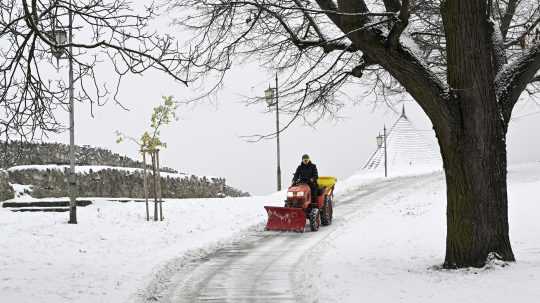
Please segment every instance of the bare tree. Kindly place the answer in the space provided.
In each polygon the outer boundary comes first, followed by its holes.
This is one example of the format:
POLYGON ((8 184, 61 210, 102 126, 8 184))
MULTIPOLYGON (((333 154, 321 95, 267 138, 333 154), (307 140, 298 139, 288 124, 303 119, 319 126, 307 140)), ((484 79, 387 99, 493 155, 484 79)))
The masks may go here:
POLYGON ((447 186, 447 235, 445 268, 483 266, 490 255, 505 261, 515 261, 509 239, 507 205, 507 163, 505 138, 513 107, 524 90, 534 95, 539 78, 536 74, 540 66, 540 49, 538 27, 540 20, 540 2, 536 0, 370 0, 281 0, 176 0, 172 6, 178 8, 176 23, 183 29, 191 29, 194 34, 190 42, 190 80, 204 79, 207 74, 223 76, 233 65, 250 59, 259 61, 269 68, 276 69, 287 76, 283 97, 288 101, 284 108, 298 115, 308 112, 329 113, 341 104, 336 96, 346 86, 350 89, 373 84, 373 92, 384 100, 392 100, 387 96, 407 93, 420 105, 432 122, 442 154, 447 186))
POLYGON ((115 100, 122 77, 129 73, 139 74, 151 69, 163 71, 179 81, 184 83, 180 67, 185 63, 173 38, 156 34, 151 28, 151 23, 159 8, 150 2, 146 8, 126 0, 1 0, 0 6, 0 102, 2 111, 0 115, 0 136, 5 137, 16 136, 23 139, 31 139, 52 132, 62 130, 63 126, 58 121, 55 115, 59 110, 67 109, 68 81, 54 73, 54 68, 59 68, 61 62, 54 59, 62 56, 72 58, 74 65, 75 101, 86 102, 91 106, 102 105, 110 99, 115 100), (57 36, 68 29, 70 11, 73 17, 73 31, 76 36, 73 42, 59 40, 57 36), (101 80, 100 73, 109 81, 111 73, 116 75, 116 80, 111 84, 101 80))

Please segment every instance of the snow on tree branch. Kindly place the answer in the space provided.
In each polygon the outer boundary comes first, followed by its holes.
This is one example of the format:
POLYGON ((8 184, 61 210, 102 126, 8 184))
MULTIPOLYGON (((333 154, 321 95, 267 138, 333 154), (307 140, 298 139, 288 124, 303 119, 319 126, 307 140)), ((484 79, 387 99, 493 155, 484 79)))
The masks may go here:
POLYGON ((395 48, 399 42, 399 38, 405 29, 407 27, 410 15, 409 6, 409 0, 403 0, 399 13, 397 20, 395 21, 386 41, 386 47, 395 48))
POLYGON ((504 117, 507 123, 510 118, 513 107, 518 100, 521 94, 530 82, 534 79, 535 75, 540 68, 540 44, 537 44, 526 51, 518 58, 508 63, 497 75, 495 81, 497 97, 503 108, 504 117))

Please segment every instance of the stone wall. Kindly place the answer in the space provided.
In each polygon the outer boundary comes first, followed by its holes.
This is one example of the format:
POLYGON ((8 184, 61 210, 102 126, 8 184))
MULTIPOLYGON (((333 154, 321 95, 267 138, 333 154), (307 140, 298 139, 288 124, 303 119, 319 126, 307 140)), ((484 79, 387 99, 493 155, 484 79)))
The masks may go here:
POLYGON ((8 173, 2 170, 0 170, 0 201, 2 201, 14 198, 14 193, 13 189, 10 185, 9 182, 8 173))
MULTIPOLYGON (((64 144, 54 143, 34 143, 13 141, 8 143, 0 142, 0 167, 5 169, 13 166, 24 165, 64 164, 69 164, 69 146, 64 144)), ((123 156, 105 149, 98 148, 87 146, 76 146, 75 151, 76 165, 99 165, 125 167, 142 167, 142 162, 134 160, 126 156, 123 156)), ((161 171, 174 173, 178 172, 176 170, 162 166, 161 171)))
MULTIPOLYGON (((144 192, 142 172, 110 169, 104 169, 77 175, 77 195, 81 197, 144 198, 144 192)), ((161 177, 162 194, 163 198, 206 198, 230 196, 245 196, 250 195, 225 185, 225 179, 218 178, 214 179, 201 178, 194 176, 187 176, 183 178, 161 177)), ((51 197, 68 197, 66 171, 55 169, 38 170, 34 169, 9 170, 9 179, 11 183, 17 184, 32 185, 32 196, 36 198, 51 197)), ((153 186, 152 178, 149 178, 149 192, 151 195, 153 186)))
MULTIPOLYGON (((0 201, 13 197, 13 191, 9 183, 15 184, 33 185, 33 191, 32 196, 36 198, 49 197, 60 197, 67 196, 67 185, 63 171, 56 169, 45 170, 31 169, 9 169, 14 166, 29 165, 69 165, 69 146, 57 143, 34 143, 13 141, 8 143, 0 141, 0 168, 8 169, 10 178, 6 181, 6 176, 0 176, 0 201)), ((144 197, 142 177, 142 172, 110 169, 79 174, 78 192, 80 197, 116 197, 139 198, 144 197)), ((172 198, 203 198, 229 196, 233 197, 248 196, 249 194, 226 185, 225 179, 210 179, 193 176, 188 176, 184 178, 171 178, 163 177, 162 186, 163 197, 172 198)), ((125 156, 120 155, 104 149, 87 146, 75 146, 76 166, 104 166, 138 168, 142 168, 142 163, 125 156)), ((161 171, 173 174, 177 174, 176 170, 162 166, 161 171)))

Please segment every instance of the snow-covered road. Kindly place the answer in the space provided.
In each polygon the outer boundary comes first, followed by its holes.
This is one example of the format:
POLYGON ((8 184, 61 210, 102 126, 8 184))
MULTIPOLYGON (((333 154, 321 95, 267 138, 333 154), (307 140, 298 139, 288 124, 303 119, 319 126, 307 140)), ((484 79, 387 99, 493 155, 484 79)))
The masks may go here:
POLYGON ((183 266, 181 271, 176 274, 170 287, 159 294, 160 301, 173 302, 300 302, 309 297, 311 281, 306 281, 306 269, 309 269, 311 253, 328 237, 335 233, 339 233, 352 218, 356 219, 366 213, 376 204, 384 202, 387 196, 412 185, 417 188, 423 184, 436 181, 440 182, 440 173, 421 176, 396 178, 385 182, 379 182, 348 189, 346 193, 336 196, 336 207, 333 224, 322 228, 317 232, 293 233, 254 231, 241 240, 237 241, 218 250, 206 257, 183 266))

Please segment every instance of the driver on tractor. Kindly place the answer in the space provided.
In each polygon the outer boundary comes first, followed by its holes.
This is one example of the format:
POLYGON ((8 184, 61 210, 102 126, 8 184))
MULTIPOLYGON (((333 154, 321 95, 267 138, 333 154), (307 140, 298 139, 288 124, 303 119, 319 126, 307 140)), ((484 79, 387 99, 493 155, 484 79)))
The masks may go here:
POLYGON ((310 157, 305 153, 302 157, 302 162, 297 168, 292 181, 293 184, 303 183, 307 184, 310 188, 311 192, 311 204, 315 206, 318 192, 317 178, 318 180, 318 173, 316 165, 310 161, 310 157))

